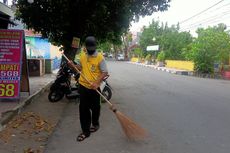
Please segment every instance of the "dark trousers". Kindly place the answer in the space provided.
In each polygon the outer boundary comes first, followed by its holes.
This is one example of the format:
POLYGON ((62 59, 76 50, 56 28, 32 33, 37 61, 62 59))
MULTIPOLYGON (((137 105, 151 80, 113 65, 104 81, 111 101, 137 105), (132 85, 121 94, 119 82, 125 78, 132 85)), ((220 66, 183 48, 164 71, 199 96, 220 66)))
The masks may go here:
POLYGON ((79 89, 80 97, 80 103, 79 107, 80 117, 80 122, 83 133, 87 135, 90 135, 90 129, 91 123, 95 126, 99 126, 100 106, 100 95, 94 90, 83 87, 85 86, 80 85, 79 89))

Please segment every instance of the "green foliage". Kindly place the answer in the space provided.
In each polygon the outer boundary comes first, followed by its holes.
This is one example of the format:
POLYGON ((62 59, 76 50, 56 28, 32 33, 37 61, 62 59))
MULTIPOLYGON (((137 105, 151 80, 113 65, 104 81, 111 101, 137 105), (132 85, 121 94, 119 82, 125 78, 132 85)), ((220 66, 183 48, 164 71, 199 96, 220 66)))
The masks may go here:
POLYGON ((135 48, 133 52, 135 56, 139 57, 143 57, 143 50, 140 48, 135 48))
POLYGON ((229 60, 230 48, 230 38, 229 34, 225 31, 226 27, 224 24, 220 24, 214 27, 210 27, 206 29, 197 29, 198 37, 197 39, 192 38, 191 34, 187 32, 179 32, 179 24, 175 26, 168 27, 167 23, 164 25, 162 22, 161 26, 158 21, 152 21, 152 24, 148 28, 144 28, 143 32, 140 38, 140 45, 143 50, 145 50, 147 46, 152 45, 160 45, 160 50, 165 52, 160 52, 157 57, 157 61, 163 61, 164 59, 183 60, 190 60, 194 61, 195 65, 195 70, 204 73, 213 73, 213 66, 215 62, 221 63, 225 63, 229 60), (155 39, 153 42, 153 37, 155 39))
POLYGON ((189 61, 193 61, 193 54, 192 47, 192 43, 190 44, 185 48, 182 49, 182 58, 183 56, 185 60, 189 61))
POLYGON ((185 48, 192 42, 192 36, 187 32, 180 32, 172 27, 168 30, 162 35, 160 44, 165 51, 166 57, 167 59, 180 60, 184 60, 185 58, 182 53, 185 48))
POLYGON ((226 62, 228 60, 230 52, 230 37, 228 33, 224 31, 225 29, 222 23, 219 25, 214 27, 210 27, 206 29, 197 29, 198 37, 194 42, 192 45, 192 49, 189 55, 194 62, 195 64, 195 70, 199 72, 206 73, 211 73, 215 70, 214 69, 213 67, 215 62, 222 63, 226 62))
POLYGON ((162 32, 162 28, 160 26, 158 21, 154 21, 153 19, 152 24, 149 25, 149 27, 145 27, 140 37, 140 48, 141 46, 142 50, 146 50, 147 46, 154 45, 154 44, 158 44, 158 38, 161 34, 162 32), (153 41, 153 39, 154 38, 157 40, 153 41))
POLYGON ((223 65, 223 70, 226 71, 230 71, 230 65, 223 65))
POLYGON ((155 21, 153 20, 151 25, 147 28, 144 28, 143 32, 140 38, 140 45, 143 50, 144 50, 148 47, 146 46, 154 45, 158 45, 160 46, 160 50, 164 50, 165 51, 165 55, 167 59, 185 59, 185 58, 182 53, 185 48, 191 43, 193 38, 192 37, 190 33, 186 32, 179 32, 179 25, 175 26, 168 27, 167 23, 165 24, 161 23, 161 26, 159 22, 160 21, 155 21), (155 38, 155 39, 153 42, 153 38, 155 38))
POLYGON ((31 4, 26 1, 28 0, 18 0, 17 5, 18 9, 16 14, 18 19, 20 19, 26 24, 28 28, 34 29, 36 32, 40 32, 43 37, 47 38, 56 45, 64 47, 65 51, 71 50, 71 43, 73 37, 78 37, 84 40, 86 36, 90 35, 94 35, 98 40, 103 41, 110 41, 116 44, 122 43, 121 42, 120 36, 127 31, 132 20, 136 19, 140 16, 150 15, 154 12, 158 11, 162 11, 168 8, 170 0, 141 0, 137 1, 123 0, 96 0, 71 0, 36 0, 31 4))
POLYGON ((147 54, 145 58, 146 61, 151 61, 152 56, 150 55, 152 54, 147 54))
POLYGON ((166 52, 162 51, 157 55, 157 61, 161 61, 161 62, 165 60, 165 53, 166 52))
POLYGON ((103 42, 105 43, 99 43, 97 47, 98 48, 102 50, 103 50, 104 53, 108 53, 112 51, 111 50, 112 44, 108 42, 103 42))

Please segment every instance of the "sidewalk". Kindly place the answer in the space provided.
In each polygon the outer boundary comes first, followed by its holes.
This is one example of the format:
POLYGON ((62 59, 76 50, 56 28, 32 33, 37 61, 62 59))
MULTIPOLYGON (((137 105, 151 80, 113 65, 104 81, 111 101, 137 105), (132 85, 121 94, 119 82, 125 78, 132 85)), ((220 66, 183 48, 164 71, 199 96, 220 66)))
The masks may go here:
POLYGON ((128 63, 137 65, 151 68, 158 70, 164 71, 170 73, 181 75, 191 75, 189 76, 193 75, 193 71, 183 70, 176 69, 172 68, 163 67, 159 67, 155 65, 148 65, 141 63, 132 62, 128 62, 128 63))
POLYGON ((35 99, 48 88, 50 84, 54 81, 56 77, 57 71, 53 71, 53 73, 51 74, 46 74, 42 76, 37 76, 29 77, 30 91, 30 96, 29 93, 22 93, 20 97, 19 101, 0 101, 0 128, 1 130, 1 126, 7 123, 14 115, 18 113, 27 105, 35 99))

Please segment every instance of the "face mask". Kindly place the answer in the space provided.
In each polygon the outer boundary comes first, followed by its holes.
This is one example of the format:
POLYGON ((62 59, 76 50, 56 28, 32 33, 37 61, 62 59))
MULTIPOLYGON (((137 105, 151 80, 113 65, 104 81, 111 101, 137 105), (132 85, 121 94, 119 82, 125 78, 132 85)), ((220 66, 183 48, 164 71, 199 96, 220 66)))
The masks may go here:
POLYGON ((96 50, 87 50, 87 52, 89 55, 93 55, 94 54, 96 50))

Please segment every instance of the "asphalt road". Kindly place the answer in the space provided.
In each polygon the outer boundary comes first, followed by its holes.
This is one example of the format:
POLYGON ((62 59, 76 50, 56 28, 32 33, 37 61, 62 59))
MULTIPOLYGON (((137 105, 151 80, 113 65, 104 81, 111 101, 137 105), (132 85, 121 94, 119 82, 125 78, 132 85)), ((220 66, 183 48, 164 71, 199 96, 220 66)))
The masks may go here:
POLYGON ((230 81, 207 79, 171 74, 153 69, 130 64, 123 62, 114 62, 108 62, 111 77, 108 80, 113 88, 113 96, 111 101, 115 104, 120 111, 128 116, 143 127, 149 131, 149 138, 144 141, 133 142, 126 139, 114 114, 108 108, 107 104, 102 104, 101 121, 101 129, 82 142, 76 142, 76 136, 81 132, 78 117, 78 105, 75 103, 69 103, 62 116, 62 120, 59 124, 54 133, 50 139, 45 152, 48 153, 74 153, 78 152, 83 153, 229 153, 230 147, 230 118, 230 81))

